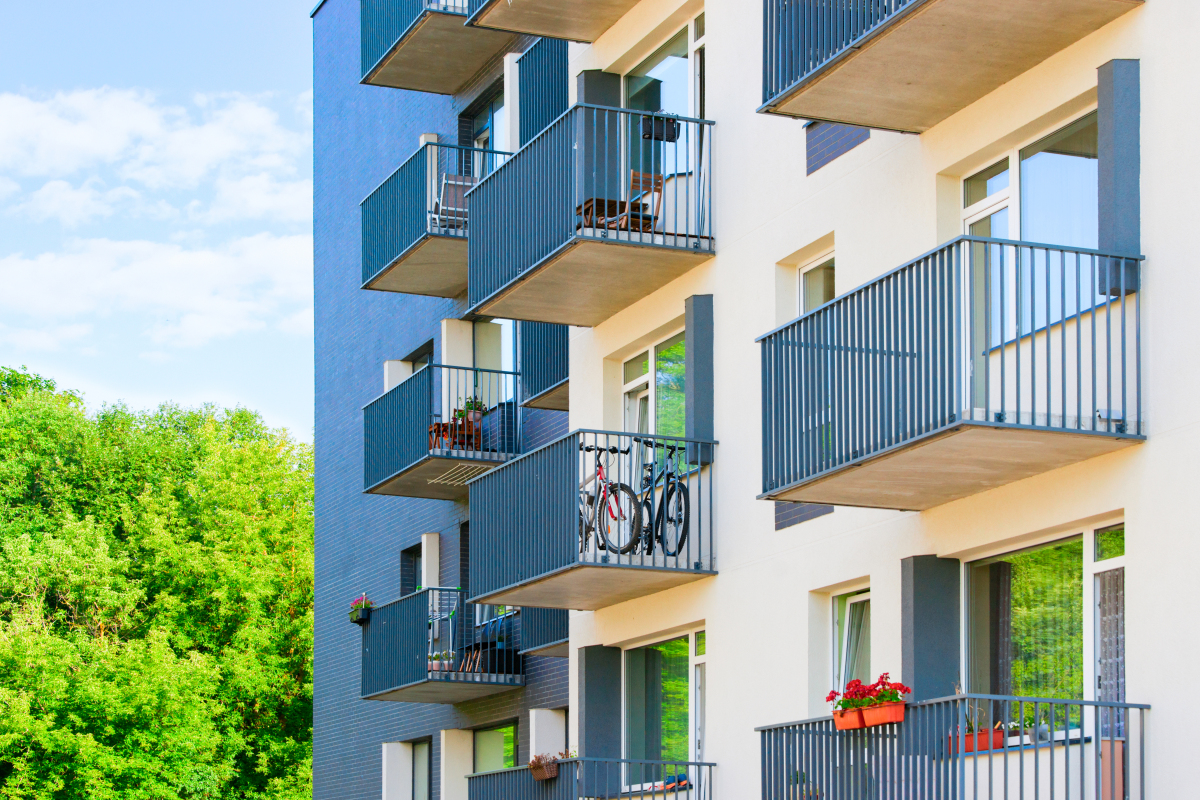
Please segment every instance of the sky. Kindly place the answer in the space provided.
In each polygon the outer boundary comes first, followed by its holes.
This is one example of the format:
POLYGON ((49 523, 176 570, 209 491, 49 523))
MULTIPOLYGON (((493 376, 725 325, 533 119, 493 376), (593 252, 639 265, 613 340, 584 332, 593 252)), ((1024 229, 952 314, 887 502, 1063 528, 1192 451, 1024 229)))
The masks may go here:
POLYGON ((90 409, 122 401, 134 409, 151 409, 163 402, 249 407, 302 440, 311 441, 313 418, 312 275, 311 7, 315 0, 210 0, 200 2, 57 0, 52 3, 5 3, 0 31, 0 366, 27 367, 83 394, 90 409))

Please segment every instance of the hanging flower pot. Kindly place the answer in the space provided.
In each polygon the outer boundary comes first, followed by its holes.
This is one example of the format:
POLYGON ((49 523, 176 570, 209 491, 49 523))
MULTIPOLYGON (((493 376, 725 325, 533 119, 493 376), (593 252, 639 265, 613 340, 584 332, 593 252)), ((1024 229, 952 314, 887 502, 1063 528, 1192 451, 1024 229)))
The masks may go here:
POLYGON ((349 614, 350 621, 355 624, 362 626, 369 620, 370 614, 373 604, 364 594, 357 598, 352 602, 349 614))
POLYGON ((535 781, 544 781, 557 778, 559 772, 558 759, 547 754, 535 755, 529 764, 531 774, 535 781))
POLYGON ((835 726, 838 730, 848 730, 902 722, 905 714, 904 695, 911 694, 912 690, 903 684, 890 682, 888 673, 882 673, 875 684, 866 685, 857 679, 850 681, 842 692, 831 691, 826 701, 835 704, 834 716, 835 726))
POLYGON ((877 704, 861 708, 864 727, 870 727, 903 722, 905 717, 906 704, 902 701, 877 704))
POLYGON ((856 730, 865 727, 861 709, 857 708, 841 709, 833 711, 833 717, 836 730, 856 730))
POLYGON ((1006 733, 1002 730, 991 730, 974 733, 969 733, 960 739, 960 735, 954 734, 949 735, 950 753, 957 753, 960 741, 964 752, 972 752, 1004 749, 1006 741, 1006 733))

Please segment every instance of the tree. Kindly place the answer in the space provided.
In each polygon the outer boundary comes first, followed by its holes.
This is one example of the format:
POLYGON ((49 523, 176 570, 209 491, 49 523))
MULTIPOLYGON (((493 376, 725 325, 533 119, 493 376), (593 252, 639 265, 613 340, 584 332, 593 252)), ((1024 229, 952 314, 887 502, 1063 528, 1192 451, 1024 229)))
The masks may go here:
POLYGON ((78 397, 27 371, 0 371, 0 798, 295 798, 311 796, 313 537, 311 448, 269 428, 250 411, 164 407, 138 414, 118 405, 89 415, 78 397))

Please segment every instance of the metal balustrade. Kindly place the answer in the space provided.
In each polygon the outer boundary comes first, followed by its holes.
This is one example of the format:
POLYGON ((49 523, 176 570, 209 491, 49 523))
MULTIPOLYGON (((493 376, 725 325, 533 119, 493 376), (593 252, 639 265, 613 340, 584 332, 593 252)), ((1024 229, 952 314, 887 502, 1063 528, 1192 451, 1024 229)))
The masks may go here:
POLYGON ((566 656, 569 637, 569 612, 562 609, 549 609, 526 607, 522 609, 522 652, 529 654, 566 656))
POLYGON ((362 233, 362 279, 364 288, 451 297, 461 294, 467 287, 467 239, 469 226, 466 193, 511 155, 500 151, 428 142, 421 147, 361 203, 362 233))
POLYGON ((777 499, 815 499, 815 495, 788 497, 789 492, 920 442, 926 443, 948 432, 987 428, 1027 432, 1001 440, 994 452, 947 452, 939 462, 938 449, 922 448, 927 473, 908 474, 903 492, 917 492, 910 505, 887 486, 868 487, 869 471, 855 487, 844 476, 841 495, 832 482, 825 502, 921 509, 922 482, 964 481, 960 487, 937 490, 960 496, 1096 455, 1144 438, 1141 372, 1141 258, 1083 249, 963 236, 761 337, 763 495, 777 499), (991 471, 979 485, 966 467, 972 457, 991 471), (1008 459, 1004 464, 986 462, 989 457, 1008 459))
POLYGON ((474 600, 551 608, 596 609, 714 575, 714 474, 716 443, 675 437, 599 431, 577 431, 517 459, 471 482, 472 536, 470 562, 474 600))
POLYGON ((468 776, 468 800, 651 800, 714 800, 714 764, 705 762, 677 761, 646 761, 627 759, 573 758, 556 762, 557 776, 536 781, 529 766, 468 776))
POLYGON ((1149 706, 1125 703, 968 694, 907 705, 904 722, 846 731, 836 731, 832 717, 761 728, 762 800, 883 800, 915 798, 959 798, 965 800, 1145 800, 1147 793, 1146 738, 1149 706))
POLYGON ((454 588, 428 588, 372 610, 362 634, 362 694, 363 698, 415 702, 460 702, 524 685, 524 658, 521 654, 520 614, 516 609, 468 603, 465 590, 454 588))
POLYGON ((468 1, 435 2, 431 0, 361 0, 360 14, 361 26, 361 69, 364 76, 369 75, 378 64, 413 27, 427 11, 465 16, 468 11, 468 1))
POLYGON ((366 492, 441 499, 461 499, 466 496, 466 481, 519 454, 521 444, 517 373, 430 364, 364 407, 364 483, 366 492))
POLYGON ((544 323, 521 322, 519 338, 520 344, 523 399, 522 403, 533 407, 557 410, 568 410, 568 399, 567 382, 569 378, 569 332, 567 326, 544 323))
POLYGON ((468 196, 472 227, 469 255, 469 306, 477 312, 533 321, 592 325, 673 279, 713 254, 711 168, 713 123, 703 120, 576 104, 470 191, 468 196), (628 247, 641 248, 635 256, 628 247))

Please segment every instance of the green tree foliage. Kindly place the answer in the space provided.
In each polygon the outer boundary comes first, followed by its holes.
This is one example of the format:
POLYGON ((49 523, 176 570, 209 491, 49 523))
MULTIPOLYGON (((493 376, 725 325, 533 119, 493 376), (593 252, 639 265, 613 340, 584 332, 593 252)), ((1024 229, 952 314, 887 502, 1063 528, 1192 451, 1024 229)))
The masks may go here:
POLYGON ((0 370, 0 799, 298 798, 311 796, 313 540, 311 449, 268 427, 252 412, 166 407, 144 414, 114 406, 88 415, 78 397, 25 370, 0 370))

